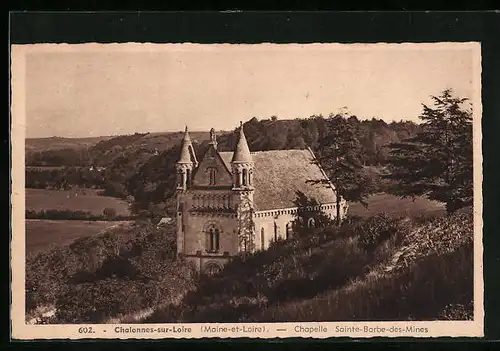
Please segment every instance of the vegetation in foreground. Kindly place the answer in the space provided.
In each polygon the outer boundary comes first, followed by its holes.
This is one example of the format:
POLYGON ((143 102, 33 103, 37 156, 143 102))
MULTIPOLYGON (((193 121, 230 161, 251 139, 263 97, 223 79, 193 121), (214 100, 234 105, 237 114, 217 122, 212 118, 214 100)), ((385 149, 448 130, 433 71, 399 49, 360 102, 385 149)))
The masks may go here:
POLYGON ((145 221, 135 223, 128 227, 118 227, 100 235, 76 240, 68 246, 59 247, 47 252, 27 256, 26 273, 26 302, 27 320, 35 319, 39 323, 101 323, 111 320, 125 321, 142 310, 168 303, 174 302, 188 290, 194 287, 194 270, 182 260, 175 260, 175 231, 168 227, 158 228, 145 221), (50 317, 40 319, 40 311, 53 311, 50 317))
POLYGON ((170 322, 312 321, 472 319, 473 296, 472 213, 458 213, 448 216, 425 218, 391 218, 383 214, 363 219, 351 217, 339 227, 334 226, 300 233, 291 240, 274 242, 270 249, 244 257, 235 257, 217 277, 198 276, 187 262, 175 257, 175 235, 172 227, 160 228, 144 222, 114 229, 98 236, 80 239, 67 246, 27 256, 26 305, 29 320, 44 309, 55 311, 54 315, 37 321, 43 323, 170 322))
POLYGON ((392 219, 384 215, 379 215, 362 220, 351 219, 338 228, 334 227, 319 229, 307 235, 300 235, 292 240, 275 243, 269 250, 256 253, 245 258, 235 258, 217 277, 202 277, 195 290, 187 293, 181 303, 157 310, 146 322, 162 323, 169 322, 320 321, 472 319, 473 292, 472 215, 468 213, 458 213, 448 217, 392 219))
POLYGON ((119 226, 127 222, 92 221, 66 220, 34 220, 26 219, 25 224, 26 233, 25 240, 27 254, 32 254, 43 251, 49 252, 54 248, 68 245, 73 241, 85 237, 96 236, 117 225, 119 226))

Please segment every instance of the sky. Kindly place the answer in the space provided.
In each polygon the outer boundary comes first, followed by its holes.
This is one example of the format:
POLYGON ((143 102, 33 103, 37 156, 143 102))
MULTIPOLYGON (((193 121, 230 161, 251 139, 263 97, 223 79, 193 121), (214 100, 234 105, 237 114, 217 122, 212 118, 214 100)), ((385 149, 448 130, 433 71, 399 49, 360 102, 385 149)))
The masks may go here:
POLYGON ((357 46, 345 45, 143 45, 114 44, 87 46, 83 45, 55 46, 48 50, 34 50, 26 55, 25 78, 26 134, 27 138, 56 136, 67 137, 85 137, 153 132, 180 131, 187 125, 190 130, 232 130, 242 121, 255 117, 262 119, 275 115, 280 119, 303 118, 319 114, 326 116, 343 108, 362 119, 380 118, 386 121, 411 120, 417 122, 423 103, 430 103, 430 97, 450 87, 458 96, 471 98, 473 91, 473 57, 471 48, 429 45, 416 49, 415 45, 357 46))

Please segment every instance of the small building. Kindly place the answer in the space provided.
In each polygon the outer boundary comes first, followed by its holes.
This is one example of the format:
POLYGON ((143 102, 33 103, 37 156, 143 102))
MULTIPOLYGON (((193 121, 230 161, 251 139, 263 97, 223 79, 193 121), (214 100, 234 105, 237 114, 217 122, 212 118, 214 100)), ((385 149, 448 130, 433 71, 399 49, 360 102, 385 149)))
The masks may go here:
MULTIPOLYGON (((198 162, 186 127, 177 168, 178 175, 177 188, 177 210, 176 221, 178 254, 193 262, 200 272, 211 274, 219 271, 229 258, 243 252, 250 252, 267 249, 272 241, 289 238, 293 233, 293 225, 298 209, 296 205, 297 191, 318 202, 317 210, 321 210, 333 219, 336 215, 337 198, 333 185, 316 185, 306 181, 311 180, 327 179, 326 174, 315 161, 315 157, 311 149, 299 150, 281 150, 250 152, 243 129, 242 124, 239 129, 239 139, 233 152, 222 152, 217 149, 217 142, 214 129, 210 132, 210 145, 202 159, 198 162)), ((345 216, 347 205, 345 200, 341 199, 341 217, 345 216)), ((314 218, 307 219, 308 226, 315 226, 314 218)))
POLYGON ((159 227, 170 224, 174 221, 174 219, 170 217, 163 217, 163 219, 162 217, 158 223, 157 222, 157 227, 159 227))

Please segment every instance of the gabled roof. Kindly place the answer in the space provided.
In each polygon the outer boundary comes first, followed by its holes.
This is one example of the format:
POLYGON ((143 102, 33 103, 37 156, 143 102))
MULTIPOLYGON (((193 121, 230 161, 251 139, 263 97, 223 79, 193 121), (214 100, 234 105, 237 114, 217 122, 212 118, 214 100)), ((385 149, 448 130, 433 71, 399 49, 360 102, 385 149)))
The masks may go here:
MULTIPOLYGON (((310 150, 271 150, 252 153, 254 164, 254 203, 256 211, 295 207, 296 191, 301 191, 308 197, 314 199, 320 203, 333 203, 337 200, 333 189, 322 184, 316 184, 306 183, 307 180, 328 179, 320 167, 314 163, 314 156, 310 150)), ((218 152, 229 168, 233 156, 233 152, 218 152)))

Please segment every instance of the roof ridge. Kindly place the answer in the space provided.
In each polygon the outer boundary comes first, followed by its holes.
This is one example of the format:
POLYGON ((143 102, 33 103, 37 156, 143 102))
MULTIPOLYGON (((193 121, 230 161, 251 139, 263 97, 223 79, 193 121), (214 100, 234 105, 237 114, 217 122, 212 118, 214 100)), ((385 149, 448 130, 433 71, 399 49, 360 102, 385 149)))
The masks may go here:
POLYGON ((307 149, 305 148, 303 149, 286 149, 268 150, 262 150, 250 152, 253 153, 257 153, 274 152, 292 151, 307 151, 307 149))
POLYGON ((318 160, 316 156, 310 147, 306 147, 309 152, 311 156, 316 163, 317 166, 324 177, 328 182, 329 186, 333 189, 335 189, 334 185, 333 184, 323 168, 318 160))
MULTIPOLYGON (((292 151, 303 151, 301 152, 308 151, 307 147, 302 149, 287 149, 269 150, 263 150, 253 151, 249 152, 252 154, 263 153, 277 152, 292 151)), ((219 151, 219 153, 229 154, 234 153, 234 151, 219 151)))

